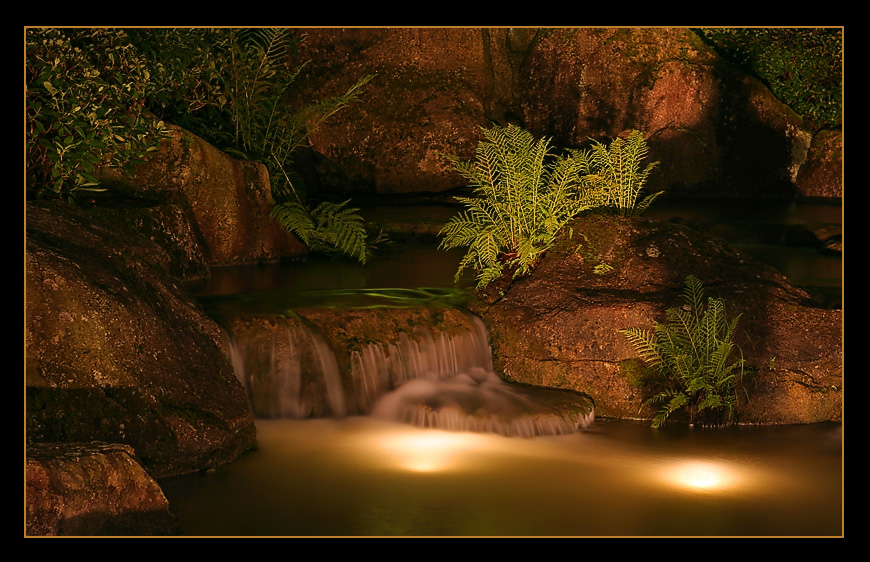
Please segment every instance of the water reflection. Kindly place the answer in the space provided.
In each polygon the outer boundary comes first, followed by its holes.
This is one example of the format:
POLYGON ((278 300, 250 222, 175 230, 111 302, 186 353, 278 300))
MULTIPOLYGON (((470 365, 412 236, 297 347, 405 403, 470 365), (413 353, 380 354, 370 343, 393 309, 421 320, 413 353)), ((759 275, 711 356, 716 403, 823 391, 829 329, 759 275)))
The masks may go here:
POLYGON ((644 423, 599 421, 581 434, 527 439, 421 429, 363 418, 341 420, 258 421, 260 449, 209 475, 169 480, 161 483, 187 534, 233 536, 463 535, 506 536, 609 536, 686 535, 838 536, 842 535, 842 500, 841 437, 838 423, 713 431, 653 431, 644 423))

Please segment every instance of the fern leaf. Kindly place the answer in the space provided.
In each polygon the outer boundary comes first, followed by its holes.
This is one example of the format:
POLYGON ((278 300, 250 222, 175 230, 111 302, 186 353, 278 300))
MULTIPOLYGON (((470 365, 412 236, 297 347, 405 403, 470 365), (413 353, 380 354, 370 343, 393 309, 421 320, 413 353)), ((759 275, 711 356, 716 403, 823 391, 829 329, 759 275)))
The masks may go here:
POLYGON ((358 209, 345 207, 350 201, 340 203, 322 202, 313 210, 298 202, 287 202, 274 206, 271 215, 283 228, 294 233, 312 250, 336 252, 352 257, 365 264, 369 255, 363 219, 356 214, 358 209))
POLYGON ((643 361, 650 367, 655 367, 663 364, 663 359, 660 353, 658 342, 653 333, 639 328, 628 328, 620 331, 628 340, 643 361))
POLYGON ((307 245, 310 244, 311 236, 315 230, 315 225, 309 209, 300 203, 296 202, 287 202, 282 204, 274 206, 270 214, 284 229, 294 233, 307 245))

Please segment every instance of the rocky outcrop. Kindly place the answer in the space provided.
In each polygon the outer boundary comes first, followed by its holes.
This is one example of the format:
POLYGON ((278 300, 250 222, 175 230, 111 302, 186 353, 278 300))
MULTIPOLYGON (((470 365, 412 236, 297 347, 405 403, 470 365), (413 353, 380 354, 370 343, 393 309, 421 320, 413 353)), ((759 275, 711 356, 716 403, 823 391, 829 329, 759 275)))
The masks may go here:
POLYGON ((168 125, 169 136, 147 162, 136 167, 133 176, 129 177, 116 170, 103 170, 100 185, 110 191, 97 199, 98 208, 94 211, 152 238, 173 255, 173 260, 187 278, 194 278, 208 266, 266 262, 306 253, 304 245, 269 217, 273 204, 268 173, 262 164, 232 158, 197 136, 178 127, 168 125))
POLYGON ((523 83, 526 95, 524 116, 529 130, 555 136, 563 145, 578 146, 592 139, 613 138, 635 128, 642 131, 649 143, 651 159, 662 163, 650 181, 658 189, 665 189, 670 196, 713 197, 791 198, 794 193, 794 175, 806 158, 811 136, 798 116, 781 103, 761 83, 735 71, 688 29, 618 29, 554 30, 529 53, 523 83))
POLYGON ((841 131, 820 131, 813 138, 809 151, 806 164, 800 168, 797 178, 797 187, 800 198, 809 200, 818 199, 830 199, 843 198, 843 137, 841 131))
MULTIPOLYGON (((481 28, 371 29, 306 29, 300 46, 300 58, 311 61, 300 78, 306 86, 303 103, 344 92, 361 76, 376 73, 359 102, 337 115, 309 138, 317 157, 305 156, 309 180, 319 189, 365 193, 396 193, 446 190, 463 184, 438 153, 451 153, 469 159, 481 137, 479 128, 493 122, 518 124, 538 135, 552 137, 558 147, 579 147, 590 139, 607 140, 634 128, 644 132, 649 142, 651 159, 663 162, 651 179, 651 186, 667 190, 671 196, 708 197, 797 198, 796 178, 808 160, 812 133, 797 115, 776 100, 767 88, 725 63, 689 29, 639 28, 485 29, 481 28)), ((817 160, 827 170, 836 165, 817 160)))
POLYGON ((26 436, 29 443, 99 441, 128 444, 154 477, 189 473, 229 462, 256 444, 253 419, 242 388, 227 361, 218 327, 168 272, 171 258, 159 245, 69 205, 45 203, 28 203, 26 221, 26 436))
POLYGON ((803 291, 794 287, 773 268, 760 264, 726 243, 705 237, 681 225, 638 218, 624 219, 594 215, 576 220, 528 278, 489 287, 475 309, 483 316, 490 331, 495 365, 508 380, 580 391, 592 395, 599 416, 623 418, 649 418, 652 411, 640 407, 645 398, 631 380, 640 364, 635 351, 619 330, 632 327, 650 329, 655 321, 664 322, 666 309, 680 305, 685 276, 693 274, 703 282, 709 296, 723 298, 729 305, 729 316, 742 314, 736 340, 750 368, 745 384, 749 400, 741 400, 738 420, 742 423, 805 423, 840 419, 842 414, 843 336, 842 310, 820 307, 803 291))
POLYGON ((26 534, 30 536, 161 535, 179 535, 180 529, 177 520, 169 511, 167 500, 158 485, 139 464, 131 446, 92 442, 88 443, 65 443, 35 444, 28 446, 26 462, 26 534))

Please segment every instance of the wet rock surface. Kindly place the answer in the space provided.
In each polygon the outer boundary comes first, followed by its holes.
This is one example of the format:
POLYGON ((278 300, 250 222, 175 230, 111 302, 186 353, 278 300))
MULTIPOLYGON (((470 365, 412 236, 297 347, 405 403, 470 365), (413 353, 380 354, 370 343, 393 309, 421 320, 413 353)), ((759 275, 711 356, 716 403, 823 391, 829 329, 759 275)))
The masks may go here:
POLYGON ((796 287, 770 266, 761 264, 725 242, 705 237, 693 230, 669 222, 592 216, 577 220, 548 254, 529 277, 490 286, 474 309, 483 316, 490 331, 495 365, 510 380, 558 388, 569 388, 590 394, 596 402, 597 416, 626 418, 649 417, 651 412, 640 407, 645 396, 632 383, 632 370, 639 365, 635 352, 618 330, 631 327, 650 329, 654 321, 663 322, 665 309, 680 305, 684 278, 691 273, 703 282, 709 296, 723 298, 729 304, 729 316, 743 314, 736 339, 751 371, 744 383, 750 396, 739 405, 740 423, 806 423, 841 419, 842 411, 842 310, 821 306, 808 293, 796 287), (605 263, 613 269, 603 274, 596 273, 595 267, 605 263))
POLYGON ((193 472, 228 462, 256 444, 254 423, 242 389, 226 359, 217 326, 167 271, 168 256, 157 244, 67 205, 28 203, 26 251, 26 436, 29 443, 102 441, 129 444, 145 467, 157 477, 193 472))
POLYGON ((126 445, 92 442, 88 443, 41 443, 28 446, 26 462, 26 534, 32 536, 48 536, 179 535, 181 530, 175 517, 170 513, 168 503, 159 486, 139 464, 132 447, 126 445))

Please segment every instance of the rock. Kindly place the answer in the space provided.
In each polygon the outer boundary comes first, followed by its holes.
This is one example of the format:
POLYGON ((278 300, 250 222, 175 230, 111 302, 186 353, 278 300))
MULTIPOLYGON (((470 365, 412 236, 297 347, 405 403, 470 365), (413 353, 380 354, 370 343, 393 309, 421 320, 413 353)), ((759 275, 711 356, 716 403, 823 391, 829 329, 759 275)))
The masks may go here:
POLYGON ((256 445, 254 422, 242 388, 228 364, 217 325, 168 273, 170 258, 157 244, 64 203, 33 203, 27 203, 26 230, 26 435, 28 443, 101 441, 128 444, 154 477, 191 473, 228 462, 256 445))
POLYGON ((539 42, 526 61, 523 85, 526 95, 524 115, 528 130, 556 137, 562 145, 577 146, 594 139, 614 138, 634 128, 643 131, 650 148, 650 159, 663 162, 651 178, 651 187, 665 190, 673 197, 715 197, 790 198, 793 193, 792 175, 805 159, 810 137, 803 129, 802 121, 757 81, 736 72, 688 29, 636 28, 615 29, 557 29, 539 42))
POLYGON ((591 215, 575 221, 543 259, 531 276, 488 288, 473 309, 482 315, 489 329, 495 366, 507 379, 542 386, 573 389, 590 395, 595 401, 597 416, 623 418, 650 418, 652 411, 641 408, 644 397, 631 380, 640 364, 635 351, 618 330, 633 327, 651 329, 654 321, 665 322, 665 309, 680 305, 685 276, 693 274, 703 282, 708 296, 725 299, 730 317, 742 313, 736 341, 752 371, 745 380, 750 400, 741 400, 738 420, 742 423, 806 423, 842 419, 843 310, 823 308, 772 268, 755 261, 731 246, 674 223, 591 215), (605 274, 596 274, 593 268, 604 263, 614 268, 605 274))
POLYGON ((810 200, 843 198, 843 137, 841 131, 831 131, 823 130, 814 136, 809 151, 806 164, 800 168, 797 179, 797 187, 800 199, 810 200))
POLYGON ((339 167, 348 184, 324 186, 356 193, 399 193, 423 191, 440 191, 459 185, 459 178, 439 153, 472 153, 480 134, 479 126, 485 123, 487 89, 492 86, 490 69, 486 61, 486 46, 479 29, 433 29, 305 29, 306 40, 299 45, 301 60, 312 60, 297 80, 305 84, 305 96, 294 103, 300 105, 344 92, 363 76, 376 73, 375 79, 367 85, 361 101, 347 108, 320 126, 309 138, 312 148, 339 167))
POLYGON ((178 127, 168 125, 170 138, 162 142, 156 154, 137 167, 131 179, 116 170, 102 170, 101 185, 109 189, 109 193, 94 199, 104 207, 100 212, 152 238, 173 254, 179 264, 201 260, 206 266, 259 263, 306 253, 304 245, 269 217, 273 204, 268 173, 262 164, 232 158, 197 136, 178 127), (172 220, 154 219, 154 209, 168 205, 174 208, 172 220))
POLYGON ((127 228, 132 232, 149 237, 167 254, 164 264, 170 274, 188 283, 207 280, 210 276, 208 265, 209 261, 205 255, 205 246, 196 224, 181 206, 169 202, 149 205, 124 205, 98 206, 88 209, 88 213, 100 219, 127 228))
POLYGON ((179 524, 168 508, 168 502, 159 486, 138 463, 132 448, 126 445, 91 442, 87 443, 50 443, 32 444, 27 447, 26 470, 26 534, 30 536, 155 535, 180 535, 179 524))
MULTIPOLYGON (((340 112, 310 137, 311 146, 323 159, 306 157, 311 181, 318 181, 314 170, 329 170, 328 180, 317 187, 344 193, 396 193, 440 191, 462 186, 462 180, 438 155, 446 152, 470 159, 481 136, 479 130, 493 122, 518 124, 540 136, 552 137, 558 147, 581 147, 591 138, 603 141, 636 128, 646 133, 651 159, 663 162, 650 179, 651 187, 665 189, 671 197, 738 197, 791 199, 797 196, 796 178, 807 161, 812 133, 799 117, 778 101, 761 82, 745 76, 717 56, 692 30, 679 28, 450 29, 325 29, 301 29, 307 38, 300 45, 300 58, 311 61, 299 78, 307 86, 297 105, 344 92, 361 76, 376 73, 359 102, 340 112)), ((826 160, 821 166, 839 175, 826 160)))

